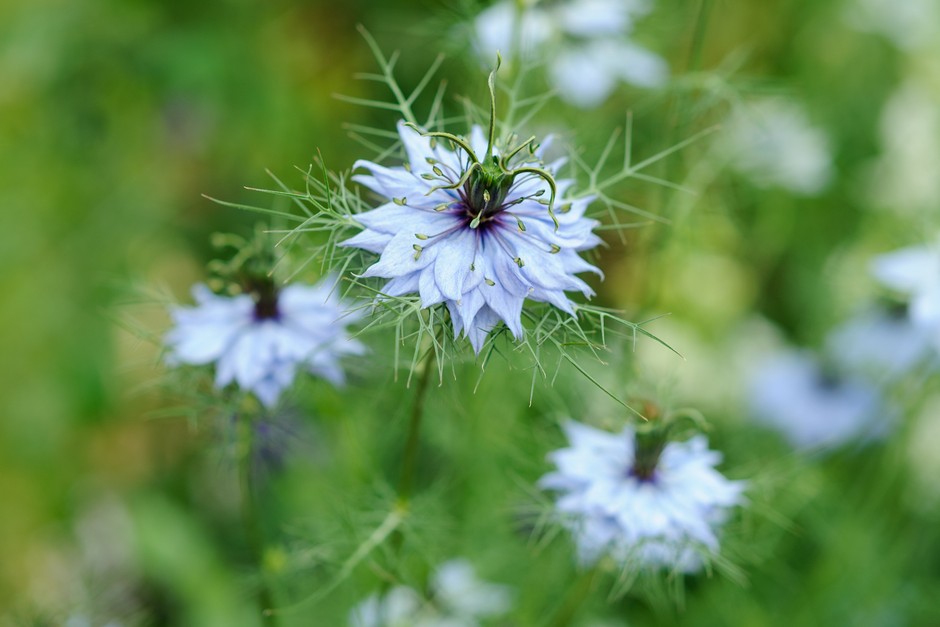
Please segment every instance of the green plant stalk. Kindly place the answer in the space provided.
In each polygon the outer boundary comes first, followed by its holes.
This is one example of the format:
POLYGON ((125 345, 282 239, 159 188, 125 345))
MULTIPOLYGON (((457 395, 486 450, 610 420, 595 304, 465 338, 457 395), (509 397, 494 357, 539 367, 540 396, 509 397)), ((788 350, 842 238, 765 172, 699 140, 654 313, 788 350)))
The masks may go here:
POLYGON ((254 436, 251 420, 247 418, 239 421, 240 448, 239 453, 239 475, 241 495, 241 514, 247 540, 258 572, 259 582, 256 595, 262 618, 262 623, 268 627, 276 627, 277 621, 272 610, 274 606, 274 599, 264 571, 264 544, 262 528, 257 505, 257 496, 252 478, 252 462, 254 447, 254 436))
POLYGON ((401 471, 397 491, 397 506, 403 511, 408 509, 413 487, 414 477, 420 438, 420 429, 432 372, 435 370, 436 354, 435 347, 431 347, 422 362, 416 389, 409 422, 407 438, 403 454, 401 471))
MULTIPOLYGON (((410 416, 407 437, 403 453, 401 470, 396 493, 395 512, 404 520, 408 515, 413 488, 414 478, 420 439, 420 430, 428 389, 430 384, 431 374, 435 369, 436 357, 435 347, 431 346, 420 364, 421 369, 415 392, 415 397, 410 416)), ((396 560, 400 554, 404 541, 404 534, 400 528, 395 530, 390 539, 392 554, 396 560)), ((383 594, 388 591, 390 582, 386 582, 383 588, 383 594)))
POLYGON ((548 627, 564 627, 572 624, 578 613, 581 607, 589 596, 593 588, 597 572, 597 568, 592 568, 581 576, 580 580, 570 589, 558 610, 548 623, 548 627))

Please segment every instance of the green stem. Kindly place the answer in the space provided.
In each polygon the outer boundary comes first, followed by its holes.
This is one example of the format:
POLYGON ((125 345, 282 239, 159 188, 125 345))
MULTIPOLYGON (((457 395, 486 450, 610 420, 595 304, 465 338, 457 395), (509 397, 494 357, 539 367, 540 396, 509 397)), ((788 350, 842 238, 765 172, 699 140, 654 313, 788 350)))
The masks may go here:
POLYGON ((711 9, 711 0, 701 0, 698 9, 691 47, 690 48, 690 55, 687 68, 690 73, 698 71, 701 64, 702 51, 706 33, 709 14, 711 9))
POLYGON ((428 390, 432 373, 435 369, 436 351, 432 345, 421 364, 421 370, 415 392, 415 398, 410 417, 407 439, 404 450, 401 472, 397 492, 397 506, 405 511, 408 507, 411 495, 420 437, 420 429, 428 390))
POLYGON ((596 567, 592 569, 582 575, 581 579, 570 589, 563 602, 548 625, 548 627, 564 627, 572 624, 585 600, 588 598, 592 590, 597 571, 596 567))
POLYGON ((259 581, 257 592, 257 600, 262 617, 262 623, 268 627, 273 627, 278 623, 271 610, 274 606, 273 596, 267 583, 264 568, 264 542, 261 521, 258 513, 257 496, 252 475, 252 462, 254 447, 254 432, 250 417, 239 421, 239 433, 241 442, 239 460, 239 472, 241 495, 241 513, 246 535, 258 573, 259 581))
MULTIPOLYGON (((436 360, 436 349, 432 345, 419 365, 420 371, 410 417, 407 437, 403 454, 401 471, 397 488, 395 508, 392 514, 396 516, 396 526, 391 535, 390 542, 393 559, 397 560, 404 542, 404 536, 400 524, 406 519, 409 509, 420 437, 420 428, 430 381, 436 360)), ((392 584, 391 579, 385 579, 381 588, 381 596, 387 594, 392 584)))

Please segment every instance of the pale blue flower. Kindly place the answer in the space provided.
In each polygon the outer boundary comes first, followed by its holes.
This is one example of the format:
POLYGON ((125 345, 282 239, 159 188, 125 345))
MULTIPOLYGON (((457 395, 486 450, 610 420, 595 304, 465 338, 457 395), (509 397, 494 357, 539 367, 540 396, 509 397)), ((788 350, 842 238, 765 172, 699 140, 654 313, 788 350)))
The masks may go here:
POLYGON ((247 294, 231 297, 216 295, 203 285, 196 285, 192 290, 197 307, 173 307, 171 313, 175 326, 164 339, 168 348, 167 361, 172 365, 186 364, 199 365, 214 363, 216 368, 215 385, 221 389, 234 381, 241 389, 254 393, 266 406, 274 405, 283 391, 292 385, 298 370, 306 370, 337 385, 344 383, 344 372, 340 365, 340 356, 364 353, 364 348, 358 341, 350 339, 345 329, 356 317, 344 313, 349 307, 333 293, 331 280, 315 286, 290 285, 274 292, 274 299, 260 303, 247 294))
POLYGON ((884 432, 888 423, 881 396, 876 389, 863 380, 838 375, 823 368, 811 354, 797 351, 785 351, 771 358, 759 366, 750 383, 749 398, 752 414, 760 421, 778 430, 794 447, 802 449, 835 447, 851 440, 869 438, 884 432))
POLYGON ((506 165, 519 172, 511 177, 496 166, 498 151, 487 144, 480 127, 473 127, 470 137, 453 151, 443 146, 448 141, 429 137, 402 123, 398 127, 409 160, 405 166, 387 167, 363 160, 354 165, 370 172, 354 176, 354 180, 390 200, 376 209, 354 216, 365 230, 342 243, 380 254, 379 260, 362 275, 390 279, 381 290, 390 297, 418 293, 424 308, 445 302, 451 314, 455 336, 465 334, 478 354, 489 332, 502 320, 517 340, 523 336, 522 309, 525 299, 547 302, 572 315, 575 310, 565 291, 580 291, 586 298, 593 295, 592 289, 574 274, 587 271, 601 273, 577 254, 593 247, 602 241, 591 231, 599 223, 584 216, 592 197, 569 198, 564 195, 573 181, 558 180, 554 203, 557 228, 547 206, 553 194, 547 178, 534 171, 538 167, 551 175, 561 164, 541 165, 541 151, 523 150, 506 165))
POLYGON ((627 427, 615 435, 574 421, 563 425, 571 446, 549 454, 558 470, 545 475, 539 482, 540 487, 560 492, 555 506, 563 524, 572 532, 582 563, 592 563, 606 555, 623 562, 635 562, 643 566, 693 572, 701 568, 704 555, 717 553, 719 549, 718 528, 724 523, 731 508, 743 502, 744 482, 729 481, 714 468, 722 460, 719 453, 709 450, 706 438, 700 435, 685 441, 668 442, 662 450, 652 472, 636 473, 636 445, 634 429, 627 427))
POLYGON ((934 352, 931 348, 929 332, 912 322, 906 307, 889 309, 879 308, 860 313, 835 329, 827 339, 827 351, 835 362, 848 371, 863 373, 890 380, 906 375, 918 366, 926 362, 934 352))

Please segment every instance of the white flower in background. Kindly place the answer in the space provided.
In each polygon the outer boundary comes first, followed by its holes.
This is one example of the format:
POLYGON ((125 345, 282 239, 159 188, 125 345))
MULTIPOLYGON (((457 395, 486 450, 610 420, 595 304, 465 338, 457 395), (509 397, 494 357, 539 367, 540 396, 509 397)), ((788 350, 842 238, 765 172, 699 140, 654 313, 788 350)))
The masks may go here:
POLYGON ((438 567, 432 583, 435 601, 447 614, 458 617, 481 618, 505 614, 512 606, 512 591, 506 586, 488 583, 478 579, 470 562, 463 559, 455 559, 447 562, 438 567))
POLYGON ((899 307, 892 309, 882 308, 861 313, 835 329, 830 335, 827 342, 827 352, 838 365, 850 372, 865 373, 889 379, 903 376, 925 361, 931 353, 929 333, 912 323, 906 308, 899 307))
POLYGON ((377 262, 364 271, 363 276, 390 279, 381 290, 391 297, 418 292, 423 308, 445 303, 451 315, 455 335, 465 334, 478 354, 491 330, 502 320, 517 340, 523 338, 522 309, 525 299, 547 302, 574 316, 574 306, 564 292, 578 290, 587 298, 594 292, 576 273, 600 271, 577 254, 601 243, 592 230, 599 223, 583 215, 594 197, 567 198, 565 194, 573 180, 556 181, 555 222, 546 205, 553 192, 547 180, 561 164, 542 164, 540 150, 506 151, 513 156, 508 164, 477 126, 455 151, 447 150, 443 140, 426 136, 401 123, 398 129, 409 159, 407 166, 386 167, 363 160, 354 165, 370 172, 352 177, 359 183, 390 200, 377 208, 353 217, 366 228, 340 245, 358 247, 381 255, 377 262))
POLYGON ((830 374, 809 354, 796 351, 785 351, 766 361, 757 370, 750 382, 749 399, 752 413, 757 420, 776 429, 794 446, 801 449, 834 447, 851 440, 869 438, 883 433, 888 423, 879 393, 866 382, 830 374))
POLYGON ((855 0, 846 7, 846 19, 850 25, 860 30, 878 33, 889 38, 900 48, 910 49, 934 43, 940 35, 940 4, 935 0, 855 0))
MULTIPOLYGON (((523 56, 546 61, 549 79, 561 98, 581 108, 591 108, 601 104, 621 81, 643 87, 653 87, 663 84, 668 76, 668 68, 663 58, 625 39, 633 27, 634 20, 650 11, 651 3, 644 0, 567 0, 556 3, 529 3, 521 13, 521 52, 523 56)), ((504 0, 489 7, 477 16, 474 25, 477 51, 486 62, 491 62, 497 51, 507 57, 514 52, 513 39, 519 14, 515 0, 504 0)))
POLYGON ((909 299, 910 318, 914 324, 931 332, 936 345, 940 347, 940 244, 909 247, 876 257, 872 263, 872 272, 876 279, 885 286, 909 299))
POLYGON ((404 586, 394 586, 383 595, 373 594, 357 605, 351 612, 349 618, 350 627, 406 627, 416 624, 416 617, 423 611, 424 603, 419 594, 411 588, 404 586))
POLYGON ((571 446, 549 454, 557 469, 539 480, 539 487, 559 492, 555 507, 563 523, 572 533, 582 562, 591 564, 607 554, 619 561, 637 562, 643 566, 693 572, 701 568, 704 555, 717 553, 719 548, 717 532, 732 507, 742 503, 743 482, 729 481, 714 468, 721 460, 720 454, 709 450, 705 436, 696 436, 686 441, 665 443, 652 468, 643 468, 636 460, 642 456, 633 428, 627 427, 617 435, 575 422, 568 422, 563 426, 571 446))
POLYGON ((832 177, 832 160, 828 138, 822 131, 811 124, 803 109, 794 102, 780 99, 767 99, 738 109, 729 120, 724 137, 724 146, 733 167, 759 186, 766 187, 778 186, 800 195, 814 195, 820 193, 829 183, 832 177))
POLYGON ((478 579, 471 564, 467 560, 456 559, 443 563, 436 569, 431 582, 431 599, 425 600, 414 590, 406 586, 395 586, 383 596, 374 594, 355 607, 350 614, 349 622, 352 627, 477 627, 482 619, 504 615, 512 606, 512 592, 508 587, 484 582, 478 579))
POLYGON ((331 280, 315 286, 290 285, 281 289, 269 288, 265 297, 257 299, 247 294, 230 297, 216 295, 203 285, 196 285, 193 290, 196 307, 175 307, 171 310, 174 326, 165 339, 168 350, 167 361, 172 365, 186 364, 199 365, 214 363, 216 369, 215 384, 218 389, 234 382, 244 390, 252 392, 267 406, 275 405, 282 391, 292 385, 298 370, 306 370, 337 385, 344 383, 344 374, 339 362, 340 356, 364 353, 364 347, 357 341, 350 339, 344 327, 357 318, 345 313, 349 306, 335 296, 331 280))

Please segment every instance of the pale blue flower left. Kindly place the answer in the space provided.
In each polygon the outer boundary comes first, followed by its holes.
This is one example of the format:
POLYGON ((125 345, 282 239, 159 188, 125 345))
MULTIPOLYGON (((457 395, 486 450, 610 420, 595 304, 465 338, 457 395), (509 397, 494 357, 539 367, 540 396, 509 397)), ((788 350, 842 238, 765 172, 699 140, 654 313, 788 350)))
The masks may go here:
POLYGON ((336 296, 333 289, 335 281, 326 280, 315 286, 293 284, 276 291, 276 301, 260 303, 247 294, 229 297, 215 294, 201 283, 192 289, 196 307, 173 307, 170 312, 175 325, 164 339, 169 350, 165 360, 171 365, 189 364, 196 365, 215 364, 215 386, 220 389, 234 382, 242 389, 254 393, 265 406, 274 406, 284 390, 291 386, 299 370, 306 370, 337 385, 344 383, 345 377, 340 361, 341 356, 362 354, 365 349, 361 343, 349 337, 346 327, 360 316, 348 312, 350 305, 336 296))

